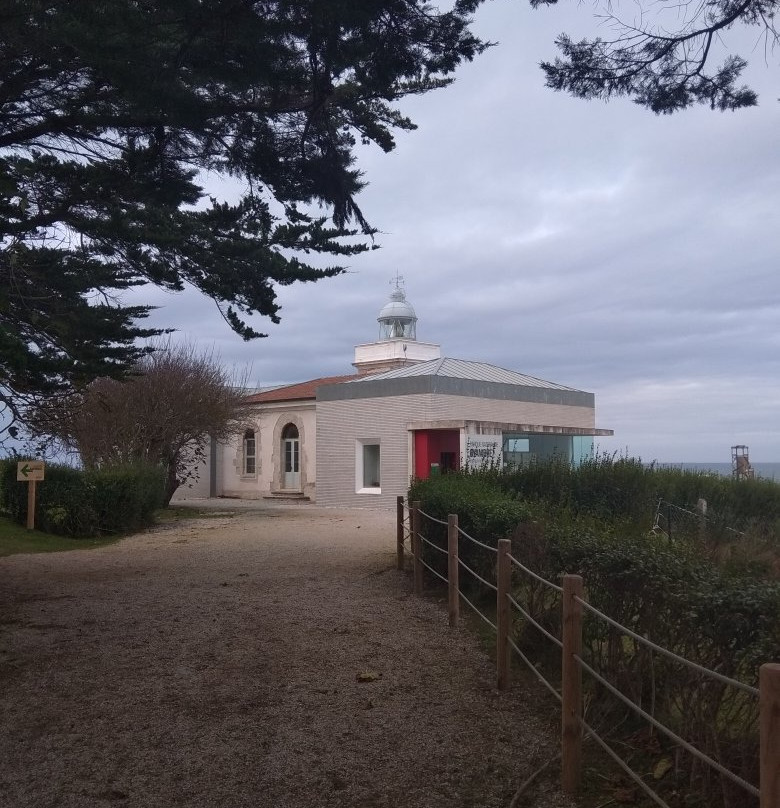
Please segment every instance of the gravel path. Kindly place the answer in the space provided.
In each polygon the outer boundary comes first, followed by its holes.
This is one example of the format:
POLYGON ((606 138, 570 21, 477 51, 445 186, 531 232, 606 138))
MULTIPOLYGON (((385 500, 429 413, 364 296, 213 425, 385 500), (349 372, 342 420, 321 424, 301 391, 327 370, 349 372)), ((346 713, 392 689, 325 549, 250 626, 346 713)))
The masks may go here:
MULTIPOLYGON (((0 716, 0 805, 12 808, 219 806, 272 806, 282 808, 507 808, 519 784, 555 752, 557 715, 538 690, 517 685, 501 696, 493 688, 493 666, 468 630, 449 631, 442 605, 410 596, 410 578, 394 570, 394 529, 392 513, 256 505, 257 510, 215 511, 210 517, 150 531, 101 549, 0 559, 0 716), (379 674, 377 681, 357 682, 362 671, 379 674)), ((549 775, 517 802, 517 808, 563 808, 570 805, 556 790, 549 775)))

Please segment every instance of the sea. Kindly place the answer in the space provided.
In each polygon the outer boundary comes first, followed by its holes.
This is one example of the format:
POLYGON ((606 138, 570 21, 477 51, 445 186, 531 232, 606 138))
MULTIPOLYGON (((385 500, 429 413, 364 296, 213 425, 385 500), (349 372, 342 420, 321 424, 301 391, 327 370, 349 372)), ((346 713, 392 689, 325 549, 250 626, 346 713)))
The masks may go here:
MULTIPOLYGON (((705 463, 701 462, 663 463, 658 462, 653 464, 657 468, 673 468, 720 475, 730 477, 732 473, 732 464, 728 462, 705 463)), ((780 482, 780 462, 751 462, 751 466, 755 471, 755 476, 765 479, 774 480, 780 482)))

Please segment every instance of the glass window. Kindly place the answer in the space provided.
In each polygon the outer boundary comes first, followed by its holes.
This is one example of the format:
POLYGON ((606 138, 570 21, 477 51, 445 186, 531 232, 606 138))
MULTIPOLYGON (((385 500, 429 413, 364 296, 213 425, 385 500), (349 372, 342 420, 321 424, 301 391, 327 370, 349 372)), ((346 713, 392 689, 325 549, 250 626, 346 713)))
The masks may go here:
POLYGON ((298 429, 296 425, 292 423, 288 423, 284 428, 282 432, 282 439, 295 439, 299 438, 299 434, 298 429))
POLYGON ((378 443, 362 444, 362 454, 359 456, 362 461, 362 488, 368 488, 378 489, 381 487, 380 468, 380 446, 378 443))
POLYGON ((285 473, 297 473, 299 470, 299 442, 297 438, 286 438, 284 442, 284 467, 285 473))
POLYGON ((504 433, 503 460, 504 466, 515 467, 519 467, 531 461, 531 442, 530 437, 521 435, 504 433))
POLYGON ((256 443, 254 430, 248 430, 244 433, 243 444, 243 473, 248 475, 255 474, 256 470, 256 443))
POLYGON ((556 459, 572 463, 576 466, 581 464, 585 460, 592 457, 594 452, 593 436, 576 436, 552 434, 537 434, 525 435, 504 433, 504 465, 520 466, 536 461, 545 461, 556 459))
POLYGON ((572 441, 572 460, 575 466, 579 466, 584 462, 594 457, 594 436, 575 436, 572 441))
POLYGON ((528 438, 508 438, 506 442, 506 447, 505 451, 509 453, 528 452, 530 451, 530 442, 528 438))

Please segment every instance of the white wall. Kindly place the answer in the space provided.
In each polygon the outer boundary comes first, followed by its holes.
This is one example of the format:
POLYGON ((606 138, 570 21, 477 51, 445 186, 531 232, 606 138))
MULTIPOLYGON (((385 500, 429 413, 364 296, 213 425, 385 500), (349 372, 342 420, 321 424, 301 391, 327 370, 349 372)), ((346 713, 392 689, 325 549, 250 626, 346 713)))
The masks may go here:
POLYGON ((218 489, 218 495, 243 498, 258 498, 282 491, 282 469, 281 432, 286 424, 293 423, 298 427, 300 444, 301 489, 303 494, 313 497, 316 473, 316 425, 314 400, 296 403, 278 402, 258 405, 256 412, 244 425, 245 429, 254 429, 256 446, 256 472, 251 475, 243 475, 243 432, 233 441, 221 447, 219 463, 221 483, 218 489))
POLYGON ((396 496, 406 494, 412 470, 408 426, 414 422, 441 420, 469 420, 566 427, 595 428, 595 410, 587 407, 487 399, 471 397, 424 393, 406 395, 335 401, 320 401, 317 405, 317 423, 318 443, 317 464, 319 476, 317 491, 318 504, 363 507, 393 508, 396 496), (381 493, 356 493, 355 478, 356 442, 378 437, 381 448, 381 493))
POLYGON ((210 477, 211 447, 209 441, 205 447, 205 458, 196 468, 198 479, 189 481, 177 489, 172 498, 173 501, 182 501, 194 498, 209 498, 210 477))

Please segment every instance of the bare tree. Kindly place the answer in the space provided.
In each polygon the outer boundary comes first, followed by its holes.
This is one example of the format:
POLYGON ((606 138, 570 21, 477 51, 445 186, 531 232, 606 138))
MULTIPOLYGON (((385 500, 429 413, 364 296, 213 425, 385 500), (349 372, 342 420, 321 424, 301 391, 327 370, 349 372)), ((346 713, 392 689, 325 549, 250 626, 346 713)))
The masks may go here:
POLYGON ((180 484, 197 477, 197 468, 204 459, 209 438, 224 441, 239 430, 249 409, 241 380, 236 380, 208 353, 199 353, 193 345, 160 345, 137 364, 132 375, 124 381, 107 378, 97 379, 81 393, 40 406, 30 416, 31 432, 37 437, 50 437, 67 450, 76 451, 86 468, 100 468, 119 464, 140 462, 163 465, 167 470, 166 505, 180 484))

